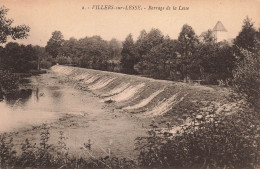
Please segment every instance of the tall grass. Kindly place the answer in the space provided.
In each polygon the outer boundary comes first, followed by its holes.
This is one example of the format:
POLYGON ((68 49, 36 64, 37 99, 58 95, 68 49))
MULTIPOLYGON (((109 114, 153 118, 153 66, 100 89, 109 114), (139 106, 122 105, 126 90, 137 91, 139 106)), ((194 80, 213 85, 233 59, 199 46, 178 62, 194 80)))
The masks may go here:
POLYGON ((45 124, 41 125, 40 142, 38 145, 31 143, 27 138, 24 142, 21 147, 21 153, 18 154, 14 149, 13 139, 6 134, 0 135, 0 163, 1 169, 10 168, 44 168, 52 169, 56 168, 71 169, 100 168, 137 168, 135 162, 126 158, 107 157, 101 158, 95 158, 91 157, 86 159, 82 157, 81 158, 77 158, 69 154, 69 151, 66 145, 65 140, 66 139, 63 132, 59 132, 59 139, 56 145, 49 144, 50 134, 48 126, 45 124))

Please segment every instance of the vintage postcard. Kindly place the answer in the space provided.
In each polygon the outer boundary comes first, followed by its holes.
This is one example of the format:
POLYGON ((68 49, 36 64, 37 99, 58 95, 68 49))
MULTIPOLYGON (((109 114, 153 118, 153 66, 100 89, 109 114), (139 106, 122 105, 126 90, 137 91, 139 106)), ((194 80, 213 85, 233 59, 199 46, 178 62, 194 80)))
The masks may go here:
POLYGON ((259 112, 260 96, 260 0, 107 0, 0 0, 0 169, 9 168, 55 168, 59 169, 108 168, 196 168, 260 168, 259 112))

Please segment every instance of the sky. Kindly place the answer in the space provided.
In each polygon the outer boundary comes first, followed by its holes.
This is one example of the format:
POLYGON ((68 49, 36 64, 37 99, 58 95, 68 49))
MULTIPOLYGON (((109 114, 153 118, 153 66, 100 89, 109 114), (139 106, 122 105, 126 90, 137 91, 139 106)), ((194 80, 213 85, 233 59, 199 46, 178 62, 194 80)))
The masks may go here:
POLYGON ((260 28, 260 0, 0 0, 0 5, 10 9, 6 17, 14 19, 13 25, 26 24, 31 28, 27 39, 17 41, 18 43, 45 46, 50 38, 53 31, 57 30, 61 31, 65 39, 72 37, 79 39, 88 36, 99 35, 106 40, 110 40, 113 38, 123 41, 130 32, 136 40, 139 35, 140 31, 144 29, 148 31, 152 28, 157 28, 161 30, 164 35, 168 35, 174 39, 178 38, 181 29, 184 24, 191 25, 197 35, 199 35, 203 32, 214 27, 217 21, 221 21, 227 30, 227 38, 235 38, 241 29, 244 20, 247 16, 253 20, 256 28, 260 28), (131 10, 92 10, 93 5, 112 5, 116 6, 135 5, 139 5, 144 9, 139 11, 131 10), (189 7, 189 10, 154 10, 148 10, 149 6, 154 7, 161 7, 174 6, 178 8, 180 6, 185 7, 189 7))

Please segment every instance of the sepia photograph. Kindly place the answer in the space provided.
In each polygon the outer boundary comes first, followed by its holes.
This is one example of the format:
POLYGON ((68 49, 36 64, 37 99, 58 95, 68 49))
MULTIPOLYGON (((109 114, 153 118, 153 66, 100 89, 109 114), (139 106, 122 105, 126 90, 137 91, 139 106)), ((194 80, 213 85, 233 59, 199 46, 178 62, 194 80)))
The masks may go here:
POLYGON ((0 0, 0 169, 260 169, 260 0, 108 0, 0 0))

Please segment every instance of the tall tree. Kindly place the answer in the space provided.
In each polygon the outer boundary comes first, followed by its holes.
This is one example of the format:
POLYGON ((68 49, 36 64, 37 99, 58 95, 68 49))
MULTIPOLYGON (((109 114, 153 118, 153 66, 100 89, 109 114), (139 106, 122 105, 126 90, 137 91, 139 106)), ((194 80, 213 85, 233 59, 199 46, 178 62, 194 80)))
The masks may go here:
POLYGON ((6 43, 9 36, 13 39, 15 40, 18 39, 23 39, 27 37, 28 35, 29 30, 30 32, 30 27, 29 27, 25 25, 12 26, 13 20, 13 19, 6 18, 7 12, 8 14, 9 9, 8 9, 3 6, 1 7, 0 8, 0 43, 6 43))
POLYGON ((41 67, 41 63, 43 60, 43 62, 47 59, 48 55, 48 54, 45 49, 46 48, 37 45, 33 47, 34 50, 36 54, 37 60, 37 69, 39 70, 41 67))
POLYGON ((107 63, 106 63, 108 59, 109 51, 108 43, 99 36, 95 36, 91 37, 86 37, 82 39, 79 39, 76 46, 76 51, 75 51, 78 58, 80 58, 80 66, 83 67, 97 69, 106 70, 107 66, 107 63))
POLYGON ((109 44, 109 54, 110 58, 108 59, 118 59, 120 58, 120 54, 122 49, 121 48, 122 46, 120 42, 114 38, 112 40, 108 42, 109 44))
POLYGON ((182 76, 181 78, 185 80, 191 79, 189 71, 192 65, 192 58, 194 55, 196 51, 197 47, 199 43, 198 37, 196 35, 192 27, 186 24, 183 26, 178 38, 179 44, 178 52, 180 53, 182 57, 180 65, 180 71, 182 76))
POLYGON ((256 53, 257 39, 257 32, 255 28, 254 29, 254 24, 250 18, 249 20, 248 16, 243 22, 242 30, 240 32, 236 38, 235 37, 234 44, 235 54, 240 58, 238 59, 243 59, 244 57, 244 55, 240 51, 244 49, 250 52, 256 53))
POLYGON ((146 49, 145 43, 147 35, 147 32, 144 30, 143 29, 140 33, 139 37, 137 39, 136 44, 138 55, 139 53, 139 58, 140 58, 147 53, 148 49, 146 49))
POLYGON ((138 56, 136 61, 139 62, 137 66, 138 68, 138 72, 141 73, 148 74, 143 71, 146 71, 149 63, 149 54, 153 48, 162 43, 164 38, 163 34, 162 33, 159 29, 156 29, 152 28, 149 33, 145 33, 147 32, 144 30, 141 31, 136 43, 136 48, 138 53, 137 57, 138 56))
POLYGON ((177 47, 178 43, 176 40, 172 40, 168 37, 166 37, 161 44, 158 45, 152 48, 150 52, 144 57, 145 61, 146 62, 142 64, 145 65, 144 70, 145 68, 144 73, 155 78, 164 79, 166 79, 170 77, 170 72, 174 70, 170 70, 173 68, 173 63, 174 65, 176 60, 177 54, 177 47))
POLYGON ((77 39, 76 39, 72 37, 68 40, 66 40, 64 41, 62 46, 59 51, 59 54, 63 56, 70 57, 71 57, 75 56, 76 52, 76 47, 77 39))
POLYGON ((141 57, 148 54, 152 48, 162 43, 164 37, 162 33, 159 29, 153 29, 155 28, 151 29, 149 33, 147 35, 145 30, 142 30, 136 44, 137 44, 137 49, 140 56, 141 57))
POLYGON ((180 43, 180 49, 179 53, 183 56, 187 56, 186 57, 190 56, 195 52, 196 46, 197 45, 199 41, 198 38, 195 33, 192 27, 186 24, 182 27, 182 29, 179 35, 178 40, 180 43))
POLYGON ((5 55, 2 61, 4 65, 4 68, 8 70, 12 70, 14 72, 26 72, 30 70, 31 69, 36 69, 37 67, 37 60, 38 60, 36 51, 31 44, 26 46, 24 45, 19 45, 18 43, 10 42, 6 44, 5 49, 4 55, 5 55))
POLYGON ((131 34, 129 34, 126 38, 123 44, 123 48, 121 53, 122 59, 121 57, 122 71, 125 73, 133 74, 135 72, 134 70, 134 66, 136 62, 136 58, 137 54, 135 45, 131 34))
POLYGON ((61 48, 64 41, 64 39, 62 33, 59 31, 55 31, 53 32, 51 37, 47 43, 46 47, 45 47, 47 52, 53 57, 56 58, 59 53, 59 51, 61 48))

